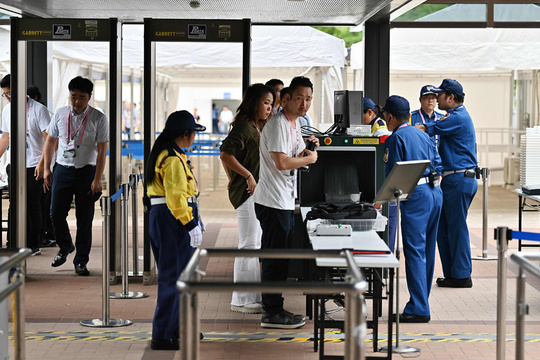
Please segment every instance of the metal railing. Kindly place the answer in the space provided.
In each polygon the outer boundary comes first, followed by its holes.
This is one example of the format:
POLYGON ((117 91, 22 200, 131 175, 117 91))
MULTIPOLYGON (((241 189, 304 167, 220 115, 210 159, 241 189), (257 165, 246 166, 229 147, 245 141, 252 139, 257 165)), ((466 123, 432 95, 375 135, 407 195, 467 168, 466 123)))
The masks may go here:
MULTIPOLYGON (((540 234, 531 232, 514 231, 505 227, 497 227, 495 230, 495 240, 497 240, 498 258, 497 281, 497 335, 496 360, 504 360, 506 355, 506 317, 507 277, 506 273, 507 269, 507 261, 508 241, 514 239, 540 241, 540 234)), ((517 279, 517 296, 516 301, 517 305, 516 318, 516 359, 520 360, 524 359, 524 317, 528 312, 528 306, 525 302, 525 277, 523 269, 540 278, 540 268, 529 261, 529 259, 540 260, 540 253, 525 253, 519 252, 511 255, 511 259, 519 265, 519 275, 517 279)))
POLYGON ((12 315, 13 319, 14 357, 17 360, 25 359, 25 319, 24 296, 24 275, 21 264, 31 253, 31 249, 25 248, 19 250, 19 251, 0 264, 0 274, 10 271, 12 271, 11 282, 5 288, 0 291, 0 302, 7 298, 10 294, 14 294, 12 315))
POLYGON ((224 249, 197 249, 176 283, 177 289, 181 291, 180 300, 181 358, 185 360, 199 360, 199 336, 198 301, 197 294, 202 291, 211 292, 252 291, 259 291, 267 293, 302 292, 309 294, 323 294, 346 293, 347 309, 345 323, 345 360, 365 360, 366 313, 363 294, 367 291, 368 285, 364 277, 357 267, 351 251, 347 250, 323 251, 318 251, 298 249, 278 249, 250 250, 224 249), (306 259, 329 258, 342 258, 346 261, 347 273, 344 283, 308 282, 236 282, 201 281, 205 274, 198 269, 199 262, 205 257, 253 257, 279 259, 306 259))
POLYGON ((540 260, 540 253, 527 253, 519 252, 511 255, 511 259, 517 264, 519 265, 519 274, 517 280, 516 312, 516 359, 521 360, 525 359, 524 345, 525 339, 525 317, 529 312, 529 308, 525 298, 525 270, 540 279, 540 266, 534 264, 529 260, 540 260))

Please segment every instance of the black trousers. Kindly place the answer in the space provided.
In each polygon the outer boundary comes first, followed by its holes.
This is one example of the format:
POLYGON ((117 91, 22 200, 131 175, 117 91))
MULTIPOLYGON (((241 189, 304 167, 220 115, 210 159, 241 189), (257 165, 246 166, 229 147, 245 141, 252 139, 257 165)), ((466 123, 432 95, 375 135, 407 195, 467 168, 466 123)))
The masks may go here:
POLYGON ((54 167, 51 204, 51 217, 55 231, 57 245, 64 254, 68 254, 73 243, 67 220, 68 213, 70 209, 73 198, 75 196, 77 231, 75 245, 77 252, 73 261, 74 264, 87 264, 91 247, 92 239, 92 223, 94 216, 94 201, 89 193, 91 189, 91 185, 94 178, 96 167, 91 165, 86 166, 78 169, 65 167, 58 164, 54 167))
MULTIPOLYGON (((262 232, 261 249, 286 249, 290 247, 294 231, 294 210, 282 210, 268 207, 255 203, 255 209, 256 215, 261 224, 262 232)), ((288 272, 289 259, 262 259, 262 267, 261 282, 276 281, 286 281, 288 272)), ((281 294, 270 294, 262 293, 262 299, 264 311, 270 314, 280 313, 283 309, 283 298, 281 294)))

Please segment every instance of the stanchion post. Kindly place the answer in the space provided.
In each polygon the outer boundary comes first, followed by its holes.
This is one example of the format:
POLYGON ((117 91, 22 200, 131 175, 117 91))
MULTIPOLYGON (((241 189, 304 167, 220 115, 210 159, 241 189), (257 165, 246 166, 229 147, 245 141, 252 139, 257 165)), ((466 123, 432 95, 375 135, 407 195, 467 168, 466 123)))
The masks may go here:
POLYGON ((111 207, 111 198, 107 196, 102 196, 101 199, 102 221, 102 260, 103 264, 102 285, 102 319, 94 319, 84 320, 79 323, 83 326, 92 327, 114 327, 127 326, 132 324, 132 320, 116 319, 110 319, 109 288, 109 278, 108 273, 110 265, 109 252, 109 243, 111 207))
POLYGON ((135 173, 130 175, 130 185, 132 182, 132 245, 133 267, 133 276, 139 276, 138 257, 138 193, 139 175, 135 173))
POLYGON ((148 297, 148 293, 138 292, 129 292, 128 275, 128 234, 129 224, 128 224, 129 190, 129 183, 122 183, 121 206, 121 259, 122 289, 121 293, 114 292, 110 293, 110 298, 117 299, 136 299, 148 297))
POLYGON ((179 320, 181 332, 180 344, 181 354, 181 359, 189 360, 193 360, 192 338, 194 337, 193 333, 192 324, 190 320, 191 312, 191 303, 192 301, 191 294, 186 291, 182 291, 180 298, 180 318, 179 320))
POLYGON ((497 283, 497 329, 496 360, 505 360, 506 327, 506 297, 507 279, 506 275, 507 263, 508 235, 508 227, 498 227, 496 230, 496 239, 498 243, 498 260, 497 283))
POLYGON ((488 256, 488 249, 487 251, 488 243, 488 180, 490 173, 490 168, 482 168, 483 197, 482 210, 482 255, 472 257, 473 260, 495 260, 498 258, 495 256, 488 256))

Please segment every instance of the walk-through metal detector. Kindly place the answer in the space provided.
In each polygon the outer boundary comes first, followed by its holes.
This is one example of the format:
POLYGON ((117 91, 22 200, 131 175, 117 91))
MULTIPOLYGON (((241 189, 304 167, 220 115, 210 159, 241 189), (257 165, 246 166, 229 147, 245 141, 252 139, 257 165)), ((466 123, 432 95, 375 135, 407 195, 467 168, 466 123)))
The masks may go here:
MULTIPOLYGON (((18 119, 25 119, 27 59, 27 42, 65 41, 104 42, 109 42, 109 117, 110 133, 109 156, 109 177, 108 186, 112 194, 119 189, 121 182, 121 23, 116 19, 55 19, 11 18, 11 145, 11 162, 10 197, 11 211, 10 230, 10 242, 16 243, 19 248, 26 246, 26 209, 25 122, 18 119)), ((116 239, 120 239, 120 212, 117 205, 111 208, 111 264, 110 271, 115 271, 116 239)), ((37 59, 44 62, 48 59, 37 59)))
MULTIPOLYGON (((162 19, 144 19, 144 26, 144 140, 144 159, 145 169, 155 138, 156 128, 155 124, 156 112, 156 42, 175 42, 243 43, 242 60, 242 89, 243 94, 250 83, 251 51, 251 19, 236 20, 162 19)), ((150 241, 148 231, 149 217, 145 212, 144 221, 144 261, 143 284, 152 284, 155 276, 151 267, 150 241)))

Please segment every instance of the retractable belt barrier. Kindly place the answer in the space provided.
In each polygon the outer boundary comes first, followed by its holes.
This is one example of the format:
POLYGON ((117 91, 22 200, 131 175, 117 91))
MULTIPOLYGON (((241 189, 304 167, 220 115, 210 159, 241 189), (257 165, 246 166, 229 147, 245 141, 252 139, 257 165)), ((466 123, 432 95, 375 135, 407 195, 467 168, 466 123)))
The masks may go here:
POLYGON ((103 269, 102 282, 102 319, 94 319, 84 320, 79 323, 83 326, 92 327, 114 327, 127 326, 132 324, 132 320, 116 319, 110 319, 110 309, 109 290, 110 284, 108 275, 110 266, 109 249, 109 243, 111 208, 111 203, 117 200, 122 193, 123 189, 121 188, 118 192, 111 196, 102 196, 101 199, 102 223, 102 265, 103 269))
MULTIPOLYGON (((494 237, 498 242, 498 265, 497 288, 497 353, 496 360, 505 360, 506 328, 506 279, 508 241, 514 239, 536 241, 540 241, 540 234, 531 232, 514 231, 505 227, 499 227, 495 229, 494 237)), ((540 260, 540 253, 530 253, 518 252, 511 255, 512 260, 519 265, 519 275, 517 279, 516 316, 516 359, 520 360, 524 359, 524 341, 525 335, 524 322, 524 318, 528 313, 528 306, 525 301, 525 276, 523 269, 528 271, 537 277, 540 277, 540 267, 531 263, 528 259, 540 260)))
MULTIPOLYGON (((122 183, 120 191, 119 189, 121 200, 121 245, 121 265, 122 287, 122 293, 111 292, 109 296, 113 299, 138 299, 147 297, 148 293, 138 292, 130 292, 128 288, 129 287, 128 280, 128 264, 129 236, 128 232, 129 226, 128 222, 129 192, 130 188, 134 190, 133 203, 137 201, 136 195, 137 195, 136 189, 138 185, 139 178, 137 174, 130 174, 130 183, 122 183)), ((138 260, 137 251, 137 240, 136 235, 136 231, 133 235, 133 261, 135 264, 138 260)), ((136 212, 132 218, 134 223, 136 220, 136 212)), ((136 228, 139 224, 134 224, 132 228, 136 228)))

